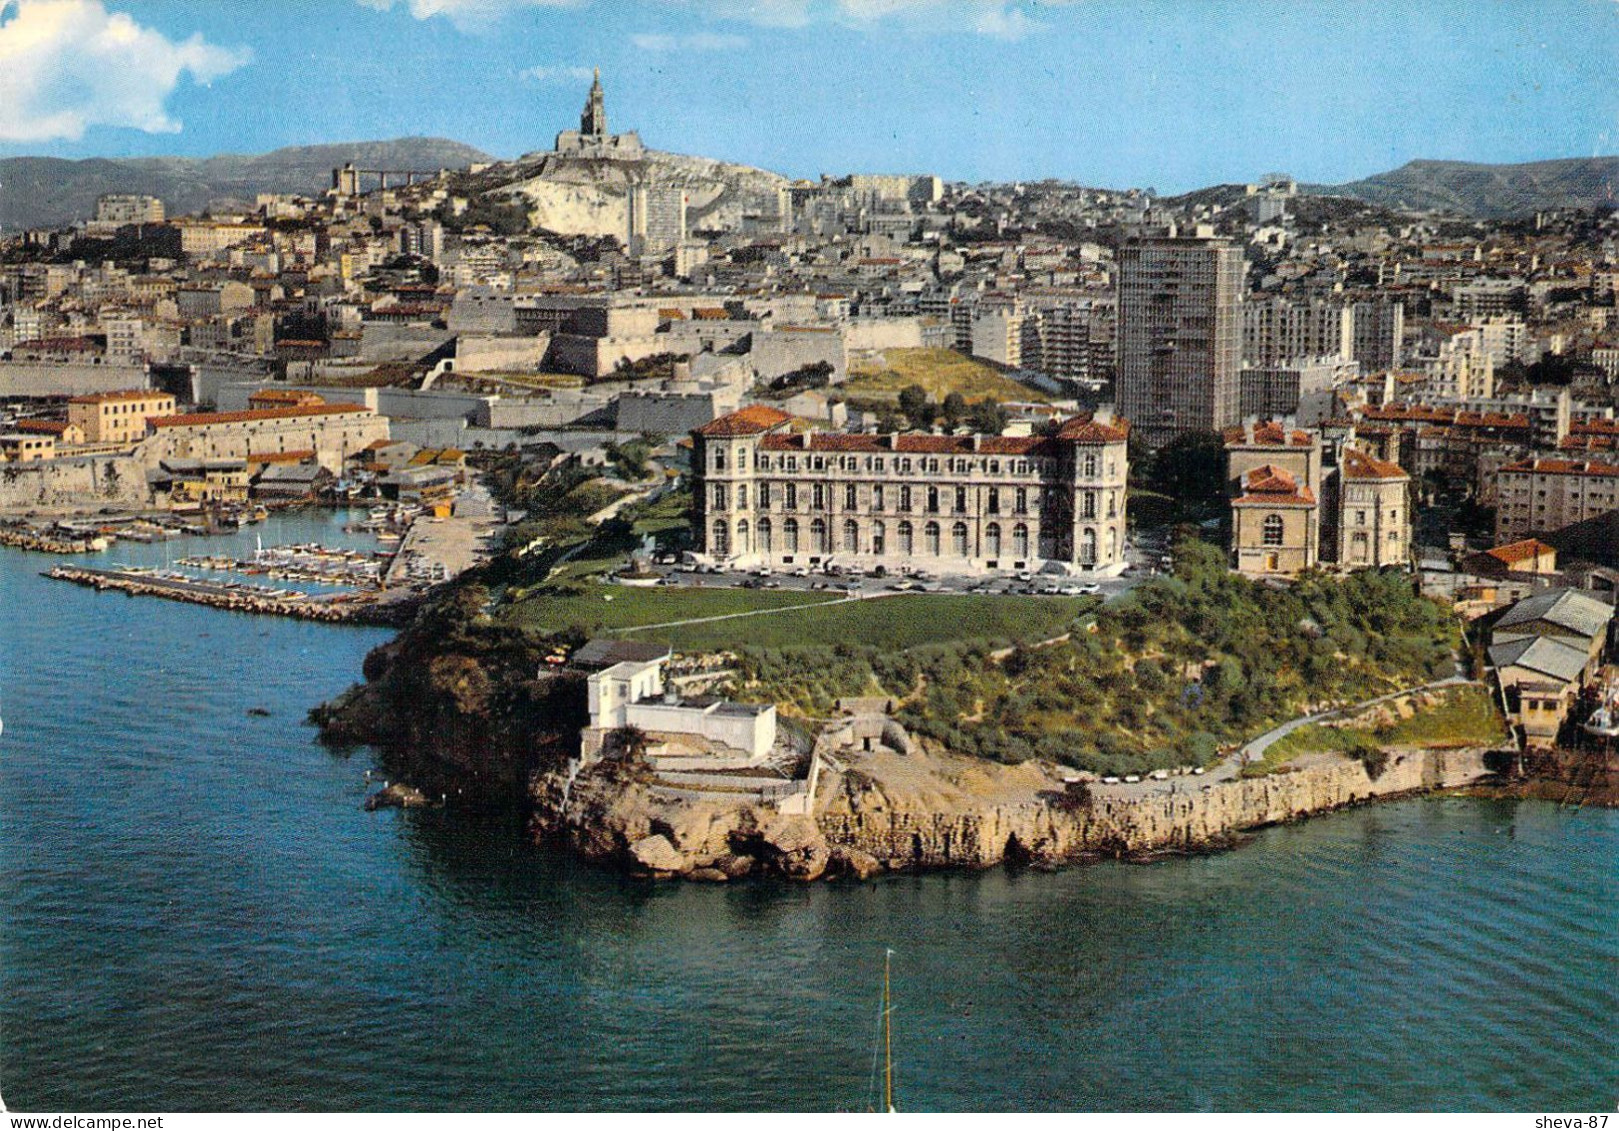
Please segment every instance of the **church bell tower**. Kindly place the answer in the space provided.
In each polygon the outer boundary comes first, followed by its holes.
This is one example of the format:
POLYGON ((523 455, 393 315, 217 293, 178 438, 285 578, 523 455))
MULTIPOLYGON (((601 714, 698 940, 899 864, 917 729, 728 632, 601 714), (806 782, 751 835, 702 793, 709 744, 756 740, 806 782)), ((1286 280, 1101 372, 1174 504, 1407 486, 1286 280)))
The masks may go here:
POLYGON ((600 80, 599 66, 594 72, 594 78, 586 106, 581 115, 580 134, 587 138, 598 138, 607 136, 607 122, 604 104, 604 95, 600 80))

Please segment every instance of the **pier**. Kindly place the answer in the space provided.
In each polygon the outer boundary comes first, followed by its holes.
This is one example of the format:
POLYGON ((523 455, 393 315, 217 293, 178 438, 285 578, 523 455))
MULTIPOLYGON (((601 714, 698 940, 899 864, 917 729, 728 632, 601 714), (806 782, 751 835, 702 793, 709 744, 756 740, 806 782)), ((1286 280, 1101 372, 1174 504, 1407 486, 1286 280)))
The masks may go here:
POLYGON ((232 611, 281 616, 331 623, 354 623, 393 626, 405 624, 415 607, 409 600, 382 601, 352 596, 323 598, 235 583, 222 583, 161 574, 150 571, 58 566, 46 571, 45 576, 102 591, 111 590, 134 596, 152 596, 232 611))

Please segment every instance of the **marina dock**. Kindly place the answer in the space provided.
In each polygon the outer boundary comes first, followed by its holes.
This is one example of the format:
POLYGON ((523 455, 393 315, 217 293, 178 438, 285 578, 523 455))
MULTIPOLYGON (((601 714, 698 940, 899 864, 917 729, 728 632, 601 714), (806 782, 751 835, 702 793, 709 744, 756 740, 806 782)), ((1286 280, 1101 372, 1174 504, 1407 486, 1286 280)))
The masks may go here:
POLYGON ((99 569, 84 567, 57 566, 45 572, 45 576, 104 591, 109 590, 136 596, 152 596, 233 611, 282 616, 332 623, 342 622, 393 626, 406 622, 415 604, 407 600, 382 601, 353 595, 321 597, 251 585, 215 582, 139 569, 99 569))

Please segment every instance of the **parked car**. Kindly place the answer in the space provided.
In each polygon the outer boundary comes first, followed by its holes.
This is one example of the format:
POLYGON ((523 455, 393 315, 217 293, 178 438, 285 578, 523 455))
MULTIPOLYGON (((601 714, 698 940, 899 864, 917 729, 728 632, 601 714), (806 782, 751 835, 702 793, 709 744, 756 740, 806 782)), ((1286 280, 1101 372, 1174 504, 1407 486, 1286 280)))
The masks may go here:
POLYGON ((1077 587, 1078 591, 1080 595, 1095 595, 1101 593, 1101 586, 1096 583, 1087 583, 1077 587))

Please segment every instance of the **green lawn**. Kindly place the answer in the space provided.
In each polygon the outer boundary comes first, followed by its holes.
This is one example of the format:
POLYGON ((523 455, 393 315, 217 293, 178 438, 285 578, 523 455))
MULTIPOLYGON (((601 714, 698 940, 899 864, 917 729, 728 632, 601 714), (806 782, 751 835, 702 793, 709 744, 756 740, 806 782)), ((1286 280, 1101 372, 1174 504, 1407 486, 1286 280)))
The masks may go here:
MULTIPOLYGON (((747 590, 724 587, 705 588, 661 587, 644 589, 624 586, 587 584, 583 593, 576 596, 533 595, 522 599, 500 614, 503 620, 527 629, 550 633, 573 627, 592 633, 692 618, 730 615, 764 609, 779 609, 826 602, 830 599, 826 593, 747 590)), ((771 618, 755 617, 733 622, 740 626, 756 626, 771 618)), ((600 567, 600 563, 568 563, 569 567, 600 567)), ((732 634, 746 636, 748 628, 731 629, 732 634)))
POLYGON ((839 603, 831 606, 734 620, 625 633, 638 638, 667 642, 677 649, 694 651, 723 649, 749 645, 771 648, 865 644, 898 651, 925 644, 967 640, 1031 642, 1064 634, 1076 617, 1097 607, 1094 598, 1052 598, 988 595, 914 594, 839 603))

